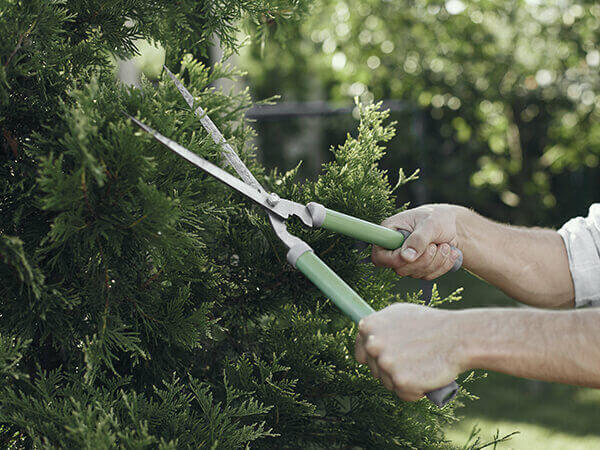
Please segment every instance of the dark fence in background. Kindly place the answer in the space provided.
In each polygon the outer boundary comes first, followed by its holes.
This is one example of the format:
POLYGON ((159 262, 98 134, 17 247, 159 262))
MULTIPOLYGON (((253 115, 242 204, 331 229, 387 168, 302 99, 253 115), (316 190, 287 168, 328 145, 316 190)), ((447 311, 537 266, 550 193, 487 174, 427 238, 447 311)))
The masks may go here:
MULTIPOLYGON (((352 116, 355 105, 337 105, 324 101, 311 102, 287 102, 269 105, 259 105, 252 108, 245 114, 248 118, 257 122, 256 126, 259 133, 259 150, 263 163, 270 168, 276 167, 290 169, 302 160, 304 165, 301 170, 302 177, 313 178, 318 173, 320 165, 330 158, 329 148, 344 142, 347 133, 356 129, 356 121, 352 116)), ((390 110, 393 120, 406 119, 411 123, 406 127, 406 120, 398 124, 402 131, 410 135, 415 147, 420 149, 417 160, 418 165, 404 166, 406 173, 419 168, 422 174, 426 170, 427 160, 423 157, 426 150, 423 144, 425 140, 424 117, 423 111, 406 102, 395 100, 383 100, 381 108, 390 110)), ((410 185, 414 204, 422 204, 429 201, 426 184, 422 180, 410 185)), ((390 170, 390 178, 393 184, 397 181, 397 171, 400 166, 394 164, 394 152, 388 152, 388 156, 384 160, 384 167, 390 170)))

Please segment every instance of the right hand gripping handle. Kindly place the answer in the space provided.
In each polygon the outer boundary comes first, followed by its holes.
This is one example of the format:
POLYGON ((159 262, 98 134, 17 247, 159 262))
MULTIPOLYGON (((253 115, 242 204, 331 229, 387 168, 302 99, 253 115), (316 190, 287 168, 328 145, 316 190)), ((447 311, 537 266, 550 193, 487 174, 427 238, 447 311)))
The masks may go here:
MULTIPOLYGON (((357 323, 363 318, 376 311, 369 305, 313 252, 309 246, 298 249, 292 248, 288 254, 288 260, 296 267, 331 300, 345 314, 357 323)), ((426 397, 438 407, 442 407, 455 397, 460 386, 454 381, 448 385, 427 393, 426 397)))

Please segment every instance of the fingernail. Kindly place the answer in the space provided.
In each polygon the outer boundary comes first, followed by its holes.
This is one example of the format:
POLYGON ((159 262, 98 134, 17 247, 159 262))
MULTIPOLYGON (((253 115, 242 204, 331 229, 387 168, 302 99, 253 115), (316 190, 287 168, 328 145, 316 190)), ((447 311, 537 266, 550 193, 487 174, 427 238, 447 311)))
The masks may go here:
POLYGON ((409 247, 402 250, 402 255, 406 260, 413 261, 416 257, 417 253, 416 250, 410 247, 409 247))
POLYGON ((450 246, 445 244, 441 246, 441 251, 444 256, 448 256, 450 252, 450 246))
POLYGON ((429 246, 428 250, 428 254, 430 255, 434 255, 436 251, 436 246, 437 245, 433 244, 429 246))

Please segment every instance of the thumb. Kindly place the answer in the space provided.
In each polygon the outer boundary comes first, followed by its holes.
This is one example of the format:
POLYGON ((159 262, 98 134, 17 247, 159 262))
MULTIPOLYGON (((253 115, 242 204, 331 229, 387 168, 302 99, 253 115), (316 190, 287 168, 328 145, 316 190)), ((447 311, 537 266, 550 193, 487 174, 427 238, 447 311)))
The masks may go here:
POLYGON ((430 243, 434 242, 435 235, 435 231, 431 225, 425 222, 426 223, 419 224, 412 233, 408 236, 404 242, 400 252, 403 259, 408 262, 412 262, 418 259, 426 250, 430 243))

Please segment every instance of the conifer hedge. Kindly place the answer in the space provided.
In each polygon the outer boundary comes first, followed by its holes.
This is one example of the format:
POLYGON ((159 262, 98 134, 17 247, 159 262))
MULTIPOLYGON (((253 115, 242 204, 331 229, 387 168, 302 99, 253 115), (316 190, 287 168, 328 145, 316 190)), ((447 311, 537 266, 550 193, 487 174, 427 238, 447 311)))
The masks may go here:
MULTIPOLYGON (((253 157, 252 131, 242 118, 251 101, 247 92, 235 94, 211 88, 216 79, 237 75, 220 64, 208 68, 200 61, 215 35, 229 49, 235 49, 236 22, 242 16, 259 24, 275 20, 294 20, 307 6, 294 0, 223 0, 218 2, 186 0, 0 0, 0 448, 8 448, 398 448, 446 447, 441 426, 453 418, 453 405, 439 411, 427 402, 401 403, 355 362, 352 353, 355 328, 305 278, 285 263, 285 253, 260 210, 144 136, 121 113, 127 111, 204 157, 219 163, 219 151, 168 79, 134 89, 118 85, 110 58, 134 54, 136 39, 159 40, 167 50, 167 63, 182 78, 260 181, 281 195, 302 202, 314 201, 376 223, 395 211, 393 190, 377 164, 394 129, 377 106, 362 107, 358 132, 338 148, 316 182, 300 183, 294 171, 266 173, 253 157)), ((415 297, 399 297, 394 275, 363 263, 366 254, 351 239, 291 224, 291 230, 303 238, 376 309, 398 300, 416 301, 415 297)))

